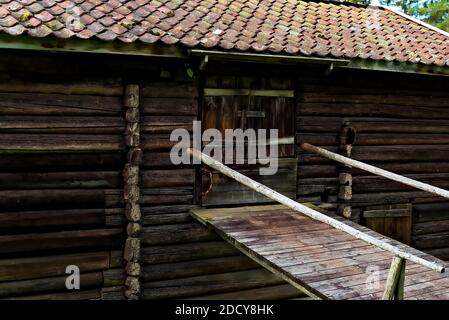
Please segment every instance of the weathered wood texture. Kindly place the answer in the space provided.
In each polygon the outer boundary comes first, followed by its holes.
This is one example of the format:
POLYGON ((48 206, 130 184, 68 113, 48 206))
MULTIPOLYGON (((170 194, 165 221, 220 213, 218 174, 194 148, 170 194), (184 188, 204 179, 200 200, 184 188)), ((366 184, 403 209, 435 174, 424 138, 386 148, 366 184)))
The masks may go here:
MULTIPOLYGON (((169 141, 170 130, 177 128, 192 129, 192 121, 198 118, 198 104, 197 95, 199 90, 196 84, 166 83, 146 83, 141 86, 140 108, 141 112, 141 145, 143 155, 139 177, 142 229, 139 236, 141 246, 139 259, 141 266, 140 278, 142 299, 183 298, 192 298, 200 295, 225 294, 222 299, 231 299, 238 298, 243 290, 261 290, 259 295, 275 299, 304 296, 301 292, 294 290, 280 279, 270 274, 212 232, 189 217, 189 210, 195 206, 195 167, 187 165, 172 165, 169 155, 170 148, 175 142, 169 141), (267 291, 275 284, 280 286, 269 295, 267 291)), ((213 197, 219 200, 221 191, 213 197)), ((233 182, 230 186, 241 191, 233 182)))
MULTIPOLYGON (((369 244, 342 231, 298 213, 280 205, 272 206, 258 206, 220 209, 194 209, 190 212, 196 219, 215 230, 218 234, 254 260, 295 286, 307 291, 309 295, 324 299, 378 299, 382 298, 393 254, 369 244), (369 284, 370 267, 378 270, 378 284, 369 284)), ((422 298, 422 295, 431 295, 438 292, 440 299, 449 299, 449 280, 446 275, 408 261, 406 269, 404 299, 422 298)), ((405 250, 412 250, 422 258, 433 259, 425 254, 390 239, 359 225, 332 214, 328 215, 364 233, 405 250)), ((160 282, 155 286, 149 287, 162 294, 161 287, 172 285, 177 286, 175 282, 160 282)), ((182 283, 178 283, 180 288, 180 294, 182 294, 182 283)))
MULTIPOLYGON (((449 171, 449 131, 447 110, 449 98, 446 81, 439 81, 422 77, 414 77, 408 81, 401 81, 407 76, 379 74, 371 77, 369 82, 364 81, 364 74, 353 72, 338 72, 330 77, 313 79, 304 75, 302 88, 298 89, 298 102, 296 122, 297 132, 297 143, 308 142, 338 153, 339 131, 343 123, 349 122, 355 133, 351 154, 351 158, 445 189, 449 189, 448 179, 449 171)), ((421 249, 438 254, 439 258, 448 259, 447 249, 449 245, 442 246, 446 224, 449 219, 441 210, 432 213, 432 207, 445 200, 435 196, 353 168, 352 198, 349 202, 353 212, 360 212, 360 222, 369 226, 382 233, 407 242, 421 249), (373 213, 371 207, 401 205, 411 203, 413 214, 411 218, 385 216, 385 209, 373 213), (427 218, 425 218, 422 209, 426 210, 427 218), (364 214, 370 215, 365 220, 364 214)), ((309 196, 317 194, 316 201, 336 192, 336 179, 339 165, 321 157, 299 150, 298 178, 298 197, 305 193, 309 196)))
POLYGON ((123 116, 123 87, 119 79, 100 79, 70 82, 66 80, 40 82, 35 76, 27 80, 12 79, 0 82, 0 298, 7 299, 93 299, 107 298, 114 291, 116 297, 123 296, 124 275, 123 250, 126 224, 125 211, 120 194, 123 184, 120 174, 126 159, 124 138, 125 122, 123 116), (77 265, 81 271, 80 290, 67 290, 65 283, 67 276, 66 267, 70 265, 77 265))

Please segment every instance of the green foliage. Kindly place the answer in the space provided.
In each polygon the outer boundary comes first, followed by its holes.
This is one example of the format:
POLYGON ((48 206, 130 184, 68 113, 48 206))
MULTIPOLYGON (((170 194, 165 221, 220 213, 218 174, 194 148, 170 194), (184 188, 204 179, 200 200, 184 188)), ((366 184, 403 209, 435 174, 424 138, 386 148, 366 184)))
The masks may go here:
MULTIPOLYGON (((395 6, 401 8, 406 13, 419 19, 435 26, 445 31, 449 31, 449 0, 379 0, 380 5, 395 6)), ((372 4, 374 0, 348 0, 353 3, 366 4, 372 4)))

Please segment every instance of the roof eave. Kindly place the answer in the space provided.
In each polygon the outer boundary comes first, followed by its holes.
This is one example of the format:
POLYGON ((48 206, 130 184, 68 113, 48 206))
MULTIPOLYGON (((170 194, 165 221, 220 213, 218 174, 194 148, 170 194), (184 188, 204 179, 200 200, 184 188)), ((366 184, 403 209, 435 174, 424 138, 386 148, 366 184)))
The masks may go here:
POLYGON ((104 41, 93 39, 86 40, 77 38, 61 39, 54 37, 35 38, 28 36, 14 36, 3 34, 0 37, 0 49, 30 50, 34 51, 86 53, 108 54, 119 55, 144 56, 167 58, 179 58, 183 59, 187 58, 185 49, 175 45, 154 44, 150 44, 139 41, 128 43, 117 41, 104 41))
POLYGON ((389 72, 401 73, 418 74, 430 75, 443 76, 449 76, 449 67, 445 66, 431 65, 419 63, 399 62, 388 61, 384 61, 365 59, 352 59, 349 64, 342 66, 337 67, 351 69, 367 70, 389 72))
POLYGON ((131 56, 141 56, 157 58, 180 59, 187 59, 191 56, 203 57, 207 55, 212 60, 218 60, 250 62, 278 64, 326 64, 339 68, 344 68, 393 72, 428 74, 449 76, 449 66, 441 66, 410 63, 403 63, 362 59, 342 59, 327 57, 318 57, 295 55, 268 54, 199 49, 191 49, 187 50, 183 47, 175 45, 170 45, 159 43, 150 44, 139 41, 131 43, 125 43, 117 41, 104 41, 92 39, 60 39, 53 37, 35 38, 28 36, 13 36, 4 34, 0 36, 0 49, 8 49, 38 51, 74 53, 90 53, 120 55, 131 56))

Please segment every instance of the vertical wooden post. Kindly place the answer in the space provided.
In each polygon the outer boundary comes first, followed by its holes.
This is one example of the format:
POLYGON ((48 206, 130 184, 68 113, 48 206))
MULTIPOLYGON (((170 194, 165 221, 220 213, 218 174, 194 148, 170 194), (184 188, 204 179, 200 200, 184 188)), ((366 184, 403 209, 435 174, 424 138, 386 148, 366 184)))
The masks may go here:
POLYGON ((406 260, 398 256, 394 256, 391 264, 382 300, 402 300, 404 296, 404 286, 405 276, 406 260))
POLYGON ((125 205, 125 212, 128 223, 127 228, 127 239, 125 244, 124 257, 126 265, 125 295, 127 299, 138 300, 140 293, 140 266, 139 262, 140 250, 140 243, 138 237, 141 227, 140 223, 141 213, 139 201, 140 199, 139 176, 139 166, 142 160, 142 151, 139 147, 139 137, 140 133, 139 122, 139 86, 131 84, 126 86, 125 93, 124 105, 126 109, 125 113, 126 127, 124 135, 126 145, 128 149, 127 162, 123 170, 124 188, 123 194, 125 205))

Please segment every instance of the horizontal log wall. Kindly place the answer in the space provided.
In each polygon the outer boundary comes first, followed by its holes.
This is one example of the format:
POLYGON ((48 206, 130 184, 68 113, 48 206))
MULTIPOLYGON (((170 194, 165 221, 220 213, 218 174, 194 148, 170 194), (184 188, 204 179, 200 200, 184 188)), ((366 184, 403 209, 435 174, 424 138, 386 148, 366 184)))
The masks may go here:
POLYGON ((124 274, 123 251, 126 223, 122 191, 123 185, 122 172, 125 161, 123 102, 123 87, 120 79, 108 79, 77 81, 39 81, 35 79, 28 81, 10 79, 0 82, 0 299, 123 299, 124 274), (68 290, 65 285, 68 275, 65 268, 70 265, 77 265, 81 271, 80 290, 68 290))
POLYGON ((283 299, 304 296, 300 292, 259 266, 211 231, 191 218, 188 212, 194 206, 195 190, 195 167, 189 166, 172 165, 169 155, 170 149, 174 142, 169 141, 170 131, 179 127, 192 131, 192 121, 198 118, 198 88, 196 83, 174 82, 145 82, 141 85, 140 108, 141 114, 140 143, 143 153, 139 179, 140 185, 141 222, 142 228, 139 235, 140 245, 140 279, 141 299, 187 298, 228 299, 248 298, 283 299))
MULTIPOLYGON (((351 157, 399 174, 446 189, 449 189, 449 94, 447 90, 449 84, 447 80, 421 76, 409 76, 380 73, 367 75, 353 72, 338 72, 333 76, 304 80, 297 119, 298 129, 298 140, 321 146, 332 151, 341 152, 337 147, 339 140, 338 133, 343 123, 348 123, 355 131, 355 139, 351 152, 351 157)), ((444 259, 449 259, 449 217, 445 213, 449 208, 447 200, 356 169, 352 169, 352 186, 348 187, 352 193, 349 197, 348 202, 352 209, 352 216, 358 219, 361 212, 360 222, 365 223, 363 212, 374 206, 413 203, 411 245, 444 259)), ((300 178, 298 182, 298 195, 302 195, 303 191, 316 192, 329 188, 331 193, 335 193, 337 189, 338 174, 334 164, 316 155, 307 153, 300 159, 298 171, 300 178)))

